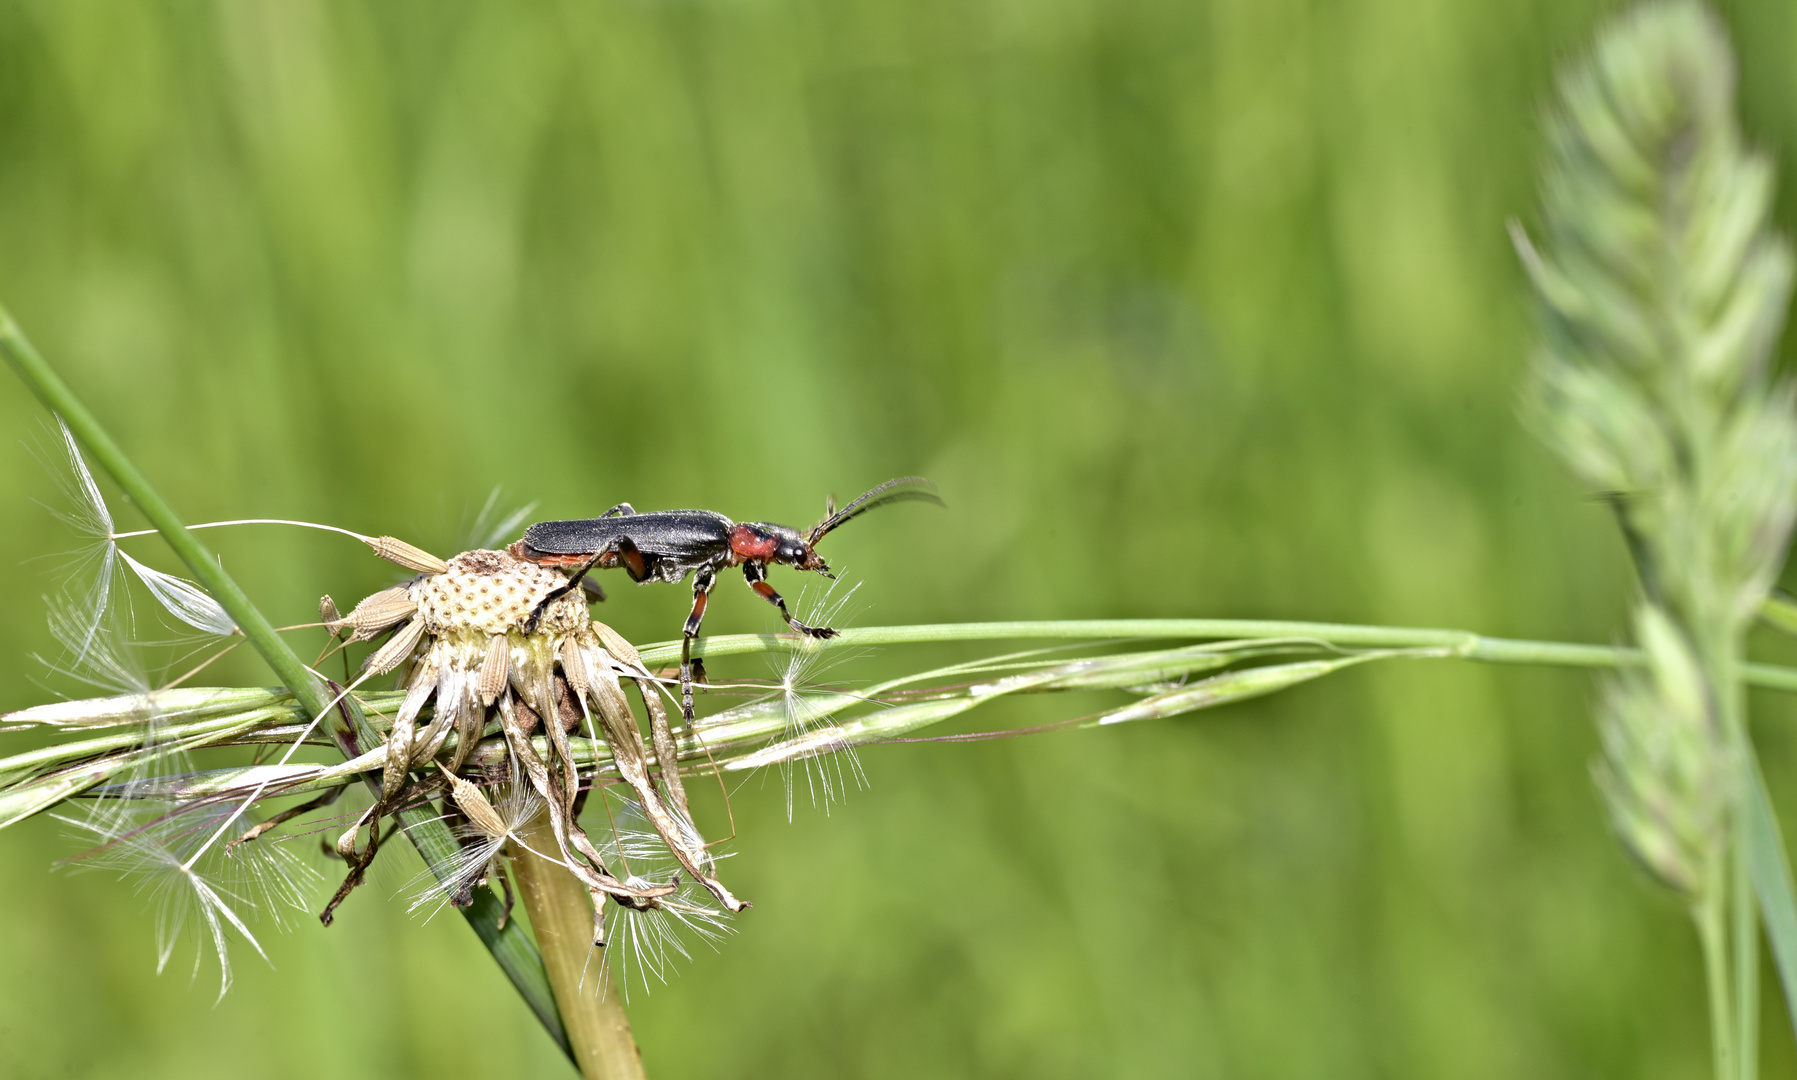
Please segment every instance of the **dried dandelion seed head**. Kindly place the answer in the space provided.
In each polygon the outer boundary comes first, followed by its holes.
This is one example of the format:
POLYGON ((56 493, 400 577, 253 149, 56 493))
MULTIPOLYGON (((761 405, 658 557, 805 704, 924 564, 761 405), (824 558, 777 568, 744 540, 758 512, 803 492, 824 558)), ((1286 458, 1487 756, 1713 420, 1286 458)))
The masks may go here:
MULTIPOLYGON (((444 572, 419 578, 408 590, 425 622, 425 632, 437 637, 474 634, 491 635, 523 630, 536 605, 568 581, 559 571, 515 558, 505 551, 476 550, 461 553, 446 561, 444 572)), ((550 603, 539 623, 539 630, 555 634, 581 633, 591 627, 584 599, 577 593, 569 593, 550 603)))
MULTIPOLYGON (((349 627, 354 641, 392 634, 364 663, 369 675, 398 670, 406 692, 389 730, 381 796, 385 804, 401 799, 411 773, 434 761, 448 773, 451 786, 483 733, 490 711, 497 714, 512 765, 546 805, 562 863, 586 885, 596 901, 595 940, 603 940, 603 902, 607 896, 651 909, 675 895, 677 884, 614 877, 603 854, 581 828, 575 806, 584 783, 569 738, 577 733, 608 748, 616 775, 631 787, 676 866, 733 911, 746 907, 710 875, 712 859, 688 822, 671 735, 651 677, 628 642, 590 618, 584 598, 560 571, 518 559, 504 550, 472 550, 442 561, 419 551, 410 562, 442 567, 367 598, 329 626, 334 633, 349 627), (644 690, 659 756, 652 770, 646 745, 620 685, 620 678, 634 678, 644 690), (426 705, 435 703, 430 723, 418 729, 426 705), (443 754, 452 733, 456 746, 443 754)), ((473 866, 439 867, 440 882, 465 881, 473 866)))
POLYGON ((451 771, 457 771, 480 734, 486 708, 513 690, 536 716, 562 716, 555 688, 558 673, 570 682, 591 683, 590 669, 609 670, 611 665, 579 594, 570 592, 548 602, 533 632, 526 632, 532 613, 567 581, 559 572, 517 559, 504 551, 473 550, 443 561, 424 556, 411 561, 420 564, 434 562, 443 569, 367 597, 331 629, 351 628, 353 640, 366 640, 397 626, 393 635, 365 664, 373 674, 403 668, 407 694, 393 725, 394 736, 410 739, 425 705, 435 701, 435 718, 409 753, 389 757, 388 788, 400 783, 406 768, 436 756, 452 732, 459 738, 451 771), (562 659, 569 659, 577 670, 564 673, 562 659))

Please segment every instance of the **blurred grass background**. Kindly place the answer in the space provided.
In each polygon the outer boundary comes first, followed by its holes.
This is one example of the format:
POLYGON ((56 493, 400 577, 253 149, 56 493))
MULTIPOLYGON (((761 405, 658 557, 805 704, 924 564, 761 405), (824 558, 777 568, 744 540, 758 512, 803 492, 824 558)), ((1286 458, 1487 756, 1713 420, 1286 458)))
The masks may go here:
MULTIPOLYGON (((935 477, 951 510, 889 510, 834 537, 829 559, 864 581, 858 623, 1178 614, 1454 625, 1504 635, 1607 642, 1618 634, 1630 579, 1610 521, 1519 426, 1514 405, 1530 330, 1503 220, 1531 214, 1540 108, 1556 65, 1584 44, 1609 4, 807 0, 137 4, 0 1, 0 297, 188 520, 281 515, 397 534, 447 555, 494 486, 547 517, 588 516, 620 500, 808 525, 824 501, 906 472, 935 477)), ((757 902, 737 937, 631 1008, 652 1076, 1542 1077, 1699 1075, 1708 1058, 1697 948, 1676 905, 1648 889, 1610 838, 1588 779, 1590 677, 1574 672, 1415 664, 1360 670, 1285 696, 1172 722, 993 743, 872 748, 861 756, 871 785, 828 813, 802 806, 789 826, 777 776, 740 791, 731 885, 757 902)), ((391 899, 405 867, 355 897, 328 932, 309 920, 269 941, 273 969, 239 948, 239 986, 215 1008, 211 975, 154 974, 153 911, 124 884, 47 869, 78 848, 53 820, 0 832, 0 1074, 81 1077, 572 1075, 458 918, 420 924, 391 899)), ((77 690, 30 659, 52 650, 40 602, 73 538, 54 517, 54 435, 22 386, 0 381, 1 711, 77 690)), ((388 569, 339 538, 265 530, 207 537, 275 620, 306 621, 324 590, 346 603, 390 581, 388 569)), ((1761 1, 1724 6, 1741 54, 1747 128, 1780 159, 1785 229, 1797 224, 1797 11, 1761 1)), ((639 643, 676 634, 686 593, 610 579, 602 616, 639 643)), ((1797 806, 1789 704, 1755 703, 1774 794, 1797 806)), ((710 609, 711 632, 768 629, 773 611, 729 580, 710 609)), ((1043 699, 968 718, 973 728, 1058 719, 1069 703, 1043 699)), ((1767 995, 1768 1075, 1794 1068, 1775 990, 1767 995)), ((233 658, 221 679, 267 681, 253 661, 233 658)), ((132 550, 173 569, 152 540, 132 550)))

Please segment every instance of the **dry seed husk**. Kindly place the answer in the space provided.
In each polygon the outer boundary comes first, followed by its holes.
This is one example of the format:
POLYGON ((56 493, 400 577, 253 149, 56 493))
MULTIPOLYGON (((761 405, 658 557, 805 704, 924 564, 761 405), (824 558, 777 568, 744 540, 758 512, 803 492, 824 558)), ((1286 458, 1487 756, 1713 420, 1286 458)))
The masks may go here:
POLYGON ((509 641, 505 634, 497 634, 490 638, 487 652, 479 669, 478 690, 483 705, 490 706, 504 692, 509 680, 509 641))
POLYGON ((607 652, 624 665, 641 669, 643 665, 640 655, 633 645, 606 624, 595 620, 591 625, 607 652))
POLYGON ((472 824, 490 839, 499 839, 507 836, 509 832, 502 818, 478 786, 445 769, 444 774, 449 782, 453 801, 472 824))
POLYGON ((381 536, 366 541, 378 557, 410 570, 428 574, 442 574, 450 569, 444 560, 402 540, 389 536, 381 536))
POLYGON ((336 635, 343 624, 343 620, 333 599, 328 593, 320 597, 319 606, 321 619, 329 633, 336 635))
POLYGON ((585 696, 590 688, 590 683, 588 666, 578 644, 573 637, 569 637, 563 641, 560 660, 563 672, 577 695, 585 696))
POLYGON ((393 670, 411 654, 421 639, 424 630, 423 619, 415 618, 404 626, 385 644, 365 661, 364 668, 374 674, 383 674, 393 670))
POLYGON ((348 625, 354 630, 351 641, 367 641, 383 630, 416 614, 418 607, 406 586, 401 584, 374 594, 359 602, 348 616, 339 621, 338 626, 348 625))

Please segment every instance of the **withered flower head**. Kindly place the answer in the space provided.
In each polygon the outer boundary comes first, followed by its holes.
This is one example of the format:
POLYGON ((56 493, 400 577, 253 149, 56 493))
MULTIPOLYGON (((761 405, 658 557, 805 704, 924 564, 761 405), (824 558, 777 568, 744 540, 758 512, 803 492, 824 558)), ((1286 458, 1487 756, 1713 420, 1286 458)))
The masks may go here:
MULTIPOLYGON (((595 901, 595 944, 603 944, 604 899, 637 911, 652 910, 677 891, 682 870, 733 913, 747 907, 711 875, 712 860, 691 821, 677 766, 677 748, 657 684, 631 646, 607 627, 590 619, 580 592, 558 593, 568 582, 559 571, 517 559, 505 551, 473 550, 442 561, 417 551, 400 564, 427 571, 408 583, 369 596, 345 617, 326 619, 333 631, 350 630, 352 640, 370 640, 391 629, 392 635, 364 664, 370 675, 400 669, 406 693, 391 725, 380 800, 364 819, 372 821, 402 800, 413 771, 462 773, 492 716, 514 763, 547 806, 562 862, 585 884, 595 901), (577 803, 583 780, 569 740, 582 734, 609 749, 613 767, 679 865, 672 882, 660 883, 615 876, 578 821, 577 803), (637 681, 649 718, 656 758, 652 776, 649 753, 621 685, 624 678, 637 681), (541 731, 548 753, 539 753, 531 738, 541 731), (435 706, 427 724, 418 726, 427 704, 435 706)), ((354 829, 339 846, 355 865, 354 829)))

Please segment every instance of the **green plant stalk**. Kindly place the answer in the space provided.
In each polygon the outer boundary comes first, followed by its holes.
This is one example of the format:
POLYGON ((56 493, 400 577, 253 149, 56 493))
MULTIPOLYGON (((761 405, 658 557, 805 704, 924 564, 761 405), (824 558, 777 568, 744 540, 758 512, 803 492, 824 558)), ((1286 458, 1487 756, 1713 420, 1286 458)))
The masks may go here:
POLYGON ((1714 860, 1702 897, 1693 912, 1703 953, 1711 1026, 1714 1073, 1719 1079, 1736 1076, 1735 1027, 1727 942, 1725 882, 1729 872, 1717 864, 1724 860, 1714 860))
MULTIPOLYGON (((1288 638, 1309 639, 1346 647, 1435 648, 1458 658, 1480 662, 1592 668, 1632 667, 1645 661, 1637 648, 1497 638, 1462 630, 1283 621, 1214 619, 1140 619, 1032 621, 932 624, 842 629, 830 639, 806 639, 774 634, 722 635, 696 640, 692 655, 705 658, 791 650, 798 647, 825 648, 986 640, 1288 638)), ((1752 686, 1797 692, 1797 668, 1747 662, 1739 667, 1744 680, 1752 686)), ((645 663, 659 666, 679 661, 680 642, 658 642, 639 649, 645 663)))
POLYGON ((1748 847, 1747 830, 1739 826, 1738 815, 1730 852, 1734 883, 1731 890, 1735 905, 1730 927, 1734 933, 1734 997, 1736 1032, 1734 1036, 1741 1080, 1753 1080, 1759 1073, 1759 907, 1754 899, 1754 856, 1748 847))
MULTIPOLYGON (((810 703, 818 716, 831 715, 921 680, 987 675, 997 681, 949 688, 933 700, 883 710, 836 733, 865 728, 871 742, 894 736, 893 724, 902 716, 923 726, 1009 693, 1121 688, 1185 677, 1242 659, 1265 658, 1303 644, 1310 653, 1318 649, 1314 636, 1231 640, 1050 663, 1032 653, 960 664, 909 675, 853 693, 826 694, 810 703), (1039 670, 1021 674, 1018 669, 1046 665, 1039 670)), ((15 820, 105 781, 143 737, 140 731, 114 733, 55 745, 0 760, 0 821, 15 820), (111 751, 126 753, 113 759, 93 758, 111 751)), ((368 769, 379 769, 382 753, 371 752, 333 767, 293 766, 293 775, 276 779, 264 765, 194 777, 182 797, 229 797, 266 784, 269 796, 288 796, 335 786, 368 769)), ((238 745, 294 738, 304 725, 302 709, 289 701, 222 717, 207 716, 163 726, 164 735, 200 745, 238 745)), ((781 735, 788 723, 780 703, 763 701, 715 714, 680 740, 682 761, 710 760, 781 735)), ((1240 670, 1237 675, 1206 678, 1179 691, 1145 698, 1132 707, 1143 717, 1173 715, 1241 698, 1254 682, 1271 679, 1281 687, 1308 668, 1286 664, 1240 670)), ((112 717, 129 714, 124 699, 101 699, 25 710, 0 719, 25 719, 77 730, 90 712, 118 728, 112 717)), ((1775 822, 1753 832, 1755 881, 1787 879, 1781 851, 1763 848, 1778 843, 1775 822)), ((1431 648, 1360 651, 1328 662, 1313 675, 1335 670, 1344 659, 1457 657, 1453 649, 1431 648)), ((578 761, 604 769, 611 754, 576 737, 570 743, 578 761)), ((827 646, 769 636, 735 639, 754 648, 822 648, 827 646)), ((354 696, 360 707, 394 706, 398 694, 378 691, 354 696)), ((1528 642, 1538 655, 1567 648, 1587 659, 1588 648, 1528 642)), ((1126 708, 1088 721, 1096 725, 1134 718, 1126 708)), ((256 701, 281 701, 289 696, 264 689, 253 694, 256 701)), ((1797 927, 1797 901, 1779 901, 1790 917, 1783 921, 1797 927)), ((189 704, 214 700, 217 690, 194 690, 189 704)), ((791 746, 761 747, 750 759, 794 750, 791 746)), ((1611 657, 1619 662, 1637 661, 1640 654, 1616 650, 1611 657)), ((364 745, 378 743, 379 734, 358 730, 364 745)), ((731 762, 718 759, 727 768, 753 767, 747 759, 731 762)), ((1782 974, 1797 967, 1784 965, 1789 950, 1780 953, 1782 974)), ((1785 679, 1792 673, 1785 669, 1767 669, 1785 679)), ((1037 624, 1018 624, 1026 632, 1037 624)))
POLYGON ((330 700, 322 685, 280 638, 267 619, 197 538, 187 531, 180 519, 88 410, 33 347, 9 312, 0 306, 0 352, 47 407, 58 414, 193 573, 198 581, 237 623, 239 629, 264 658, 274 672, 315 717, 324 711, 330 700))
POLYGON ((521 895, 531 918, 572 1048, 570 1056, 588 1080, 645 1080, 644 1067, 606 957, 594 951, 592 899, 577 879, 563 867, 535 853, 556 850, 557 842, 546 813, 540 814, 522 830, 525 844, 511 844, 510 852, 521 895))
MULTIPOLYGON (((503 905, 487 885, 472 890, 472 903, 459 911, 508 976, 525 1002, 553 1040, 573 1062, 574 1054, 540 950, 516 919, 500 922, 505 914, 503 905)), ((440 867, 450 866, 460 851, 460 844, 444 825, 441 814, 429 802, 395 812, 402 828, 434 875, 440 867)), ((351 693, 342 702, 359 746, 378 745, 382 738, 351 693)), ((362 780, 377 801, 381 796, 380 769, 363 773, 362 780)))
MULTIPOLYGON (((180 519, 96 419, 31 344, 9 312, 0 305, 0 353, 46 406, 58 415, 156 529, 202 585, 235 621, 238 627, 313 719, 322 715, 332 702, 327 690, 278 635, 273 626, 199 540, 186 529, 180 519)), ((551 1005, 547 1013, 541 1006, 546 995, 547 981, 540 958, 518 932, 508 934, 498 928, 496 904, 461 909, 512 983, 565 1050, 567 1043, 551 1005)), ((429 863, 431 849, 450 850, 456 842, 441 822, 418 821, 405 832, 429 863)))
POLYGON ((1738 641, 1725 641, 1712 663, 1723 719, 1734 747, 1740 779, 1736 782, 1735 804, 1730 815, 1731 924, 1735 986, 1732 1002, 1735 1008, 1736 1033, 1734 1037, 1737 1071, 1742 1080, 1751 1080, 1758 1075, 1759 953, 1760 918, 1754 883, 1754 835, 1749 826, 1755 787, 1749 777, 1755 770, 1751 736, 1747 724, 1742 686, 1737 671, 1738 641))
POLYGON ((1744 763, 1746 796, 1740 829, 1747 834, 1748 849, 1752 856, 1755 891, 1765 923, 1769 944, 1775 959, 1793 1029, 1797 1031, 1797 894, 1779 825, 1755 755, 1744 763))

